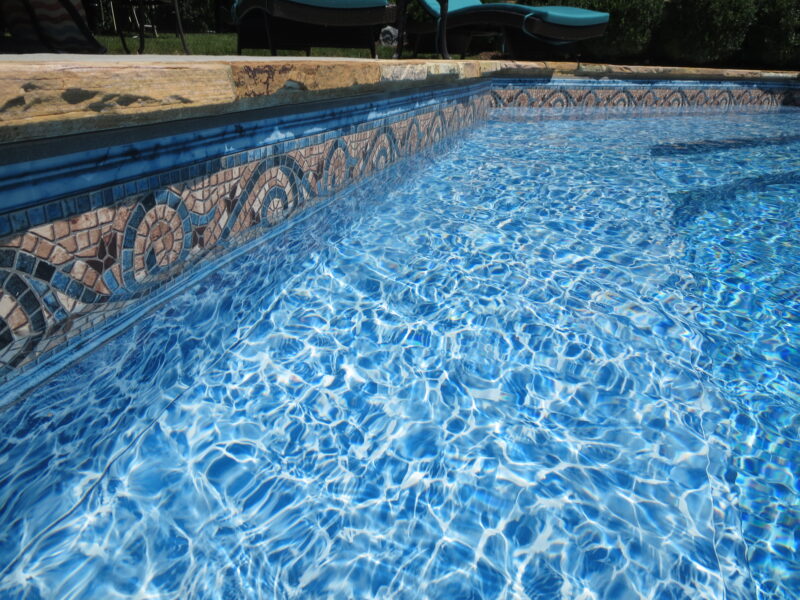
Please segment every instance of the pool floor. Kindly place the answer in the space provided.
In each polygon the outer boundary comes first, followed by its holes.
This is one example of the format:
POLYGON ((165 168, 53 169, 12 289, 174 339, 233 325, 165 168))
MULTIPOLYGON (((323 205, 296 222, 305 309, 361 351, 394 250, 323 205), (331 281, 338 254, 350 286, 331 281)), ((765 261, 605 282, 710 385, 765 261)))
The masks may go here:
POLYGON ((407 162, 321 206, 159 308, 95 353, 80 360, 0 415, 0 593, 5 598, 242 598, 614 600, 794 599, 800 590, 800 110, 783 112, 538 121, 517 110, 514 119, 493 119, 467 134, 443 157, 407 162))

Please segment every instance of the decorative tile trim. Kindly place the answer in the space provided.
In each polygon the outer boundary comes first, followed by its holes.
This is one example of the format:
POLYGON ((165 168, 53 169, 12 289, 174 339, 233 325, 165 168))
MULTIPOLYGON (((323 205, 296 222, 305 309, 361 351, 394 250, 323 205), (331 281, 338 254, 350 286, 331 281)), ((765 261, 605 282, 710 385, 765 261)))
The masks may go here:
POLYGON ((441 99, 440 103, 286 142, 268 144, 182 168, 160 173, 0 216, 4 232, 13 232, 0 239, 0 375, 6 379, 14 372, 116 314, 206 258, 236 246, 349 185, 450 136, 486 116, 491 102, 488 94, 441 99))
POLYGON ((25 172, 26 162, 0 167, 6 191, 27 202, 26 207, 0 214, 0 380, 7 381, 51 353, 96 332, 96 328, 196 266, 237 247, 345 187, 484 119, 491 108, 562 109, 644 110, 654 108, 712 108, 800 106, 800 86, 759 83, 625 82, 575 80, 496 80, 456 89, 427 92, 315 113, 187 133, 167 138, 44 159, 25 172), (92 176, 72 178, 67 174, 76 164, 92 176), (52 193, 60 182, 67 191, 62 197, 52 193), (33 184, 38 178, 47 181, 40 187, 33 184))
POLYGON ((523 80, 495 86, 491 93, 494 107, 501 108, 511 107, 522 108, 555 109, 580 108, 623 110, 665 108, 677 109, 698 108, 724 109, 729 108, 761 108, 772 109, 782 106, 800 106, 800 86, 778 85, 763 83, 635 82, 590 82, 582 81, 570 82, 562 80, 534 85, 523 80))

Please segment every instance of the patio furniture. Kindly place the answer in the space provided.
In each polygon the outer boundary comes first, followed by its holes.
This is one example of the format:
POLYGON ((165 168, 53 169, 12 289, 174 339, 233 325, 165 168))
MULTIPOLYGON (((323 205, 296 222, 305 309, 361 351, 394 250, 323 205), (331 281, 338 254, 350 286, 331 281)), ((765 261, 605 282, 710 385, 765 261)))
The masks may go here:
POLYGON ((126 53, 131 53, 126 40, 127 24, 138 38, 138 44, 137 53, 142 55, 145 51, 145 40, 148 29, 154 38, 158 36, 157 28, 154 24, 152 14, 159 9, 169 9, 175 14, 176 30, 185 54, 191 54, 186 41, 183 29, 178 0, 110 0, 113 25, 126 53))
POLYGON ((311 47, 366 48, 377 58, 376 43, 381 28, 396 21, 396 9, 384 0, 240 0, 234 4, 234 13, 237 26, 237 50, 240 55, 243 49, 269 49, 274 56, 278 50, 303 50, 309 56, 311 47))
POLYGON ((423 22, 408 22, 406 16, 408 0, 398 0, 400 38, 407 33, 411 39, 415 54, 425 37, 435 37, 437 49, 445 57, 448 44, 443 35, 445 31, 452 48, 464 56, 472 38, 477 36, 502 34, 509 54, 517 58, 528 57, 532 41, 552 45, 561 45, 601 36, 605 31, 609 17, 607 13, 566 6, 529 6, 510 3, 482 3, 478 0, 450 0, 448 10, 443 10, 437 0, 418 0, 430 19, 423 22))

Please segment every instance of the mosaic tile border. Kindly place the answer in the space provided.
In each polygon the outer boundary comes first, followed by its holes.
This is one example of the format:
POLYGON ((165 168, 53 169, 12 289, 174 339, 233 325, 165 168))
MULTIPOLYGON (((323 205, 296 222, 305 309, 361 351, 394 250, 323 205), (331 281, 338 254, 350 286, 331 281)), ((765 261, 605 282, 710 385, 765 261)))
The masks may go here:
POLYGON ((156 175, 151 175, 3 216, 13 233, 0 239, 0 376, 6 378, 27 364, 105 321, 203 260, 237 246, 342 189, 410 155, 439 142, 487 115, 490 99, 487 94, 446 99, 436 105, 352 125, 284 143, 269 144, 156 175), (31 227, 30 213, 45 223, 31 227))
MULTIPOLYGON (((229 146, 230 131, 194 132, 186 138, 193 144, 206 140, 204 159, 163 169, 165 161, 152 153, 132 161, 130 147, 117 153, 132 163, 123 171, 97 163, 103 150, 87 154, 85 171, 97 167, 107 184, 80 190, 83 181, 64 180, 65 188, 80 191, 57 198, 43 198, 27 208, 0 214, 0 381, 7 381, 36 364, 43 358, 94 332, 96 328, 199 265, 258 236, 332 194, 487 117, 491 108, 562 109, 620 110, 701 107, 715 108, 800 106, 800 86, 730 83, 497 80, 455 90, 363 103, 348 117, 330 112, 330 127, 320 128, 324 113, 297 126, 284 118, 283 129, 268 121, 255 125, 246 136, 246 149, 207 156, 229 146), (120 172, 140 174, 123 181, 113 180, 120 172), (267 139, 271 142, 252 145, 252 139, 267 139)), ((38 166, 44 170, 50 164, 57 180, 67 176, 59 157, 38 166)), ((169 139, 156 142, 162 154, 176 151, 169 139)), ((22 173, 23 166, 11 165, 10 172, 22 173)))
POLYGON ((779 85, 764 83, 755 84, 720 82, 713 83, 683 82, 611 82, 559 81, 534 83, 523 80, 516 80, 494 86, 491 92, 494 108, 580 109, 643 110, 660 108, 679 109, 700 108, 717 109, 740 108, 756 108, 773 109, 783 106, 800 106, 800 86, 779 85))

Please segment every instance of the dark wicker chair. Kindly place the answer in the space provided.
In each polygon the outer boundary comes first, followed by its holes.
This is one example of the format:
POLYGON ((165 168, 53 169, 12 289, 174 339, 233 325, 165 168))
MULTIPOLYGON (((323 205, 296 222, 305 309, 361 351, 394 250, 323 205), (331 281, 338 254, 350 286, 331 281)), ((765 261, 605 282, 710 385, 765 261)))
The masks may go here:
POLYGON ((191 54, 185 36, 183 29, 179 4, 178 0, 110 0, 112 8, 116 7, 116 14, 114 20, 114 26, 123 48, 127 55, 131 53, 126 37, 132 35, 138 38, 136 53, 141 54, 145 53, 145 42, 148 30, 155 37, 159 36, 152 16, 158 11, 165 10, 170 12, 175 16, 176 32, 181 42, 182 47, 185 54, 191 54))
POLYGON ((396 8, 386 4, 385 0, 241 0, 233 6, 238 35, 237 50, 240 55, 243 49, 269 49, 274 56, 278 50, 300 50, 310 54, 311 47, 368 48, 373 57, 377 57, 376 42, 383 26, 396 23, 396 8))

